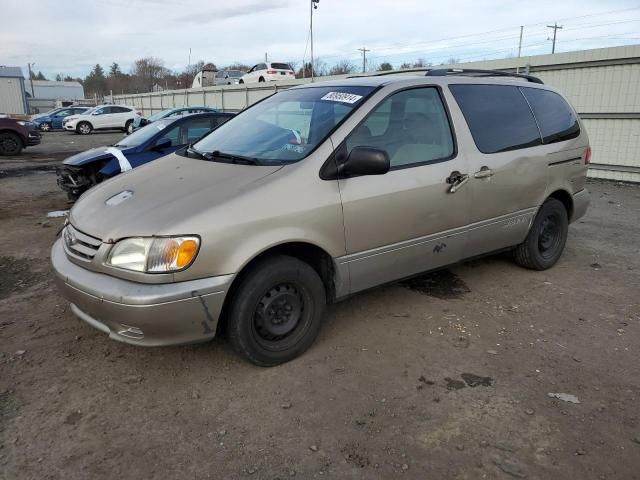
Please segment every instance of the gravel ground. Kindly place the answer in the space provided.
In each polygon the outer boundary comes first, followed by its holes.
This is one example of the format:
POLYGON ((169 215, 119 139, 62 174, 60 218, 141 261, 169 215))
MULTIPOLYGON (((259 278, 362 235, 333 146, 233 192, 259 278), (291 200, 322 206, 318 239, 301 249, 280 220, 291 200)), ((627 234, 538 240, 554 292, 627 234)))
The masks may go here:
MULTIPOLYGON (((0 176, 0 479, 220 478, 429 478, 640 479, 640 186, 590 182, 592 205, 586 217, 571 226, 566 250, 558 265, 545 273, 522 270, 503 255, 474 261, 416 280, 375 289, 331 307, 317 343, 301 358, 276 368, 262 369, 238 360, 222 338, 208 344, 173 348, 141 349, 117 343, 75 318, 54 287, 47 255, 63 220, 45 218, 48 211, 69 208, 50 171, 0 176)), ((109 135, 82 137, 59 133, 44 136, 101 144, 109 135)), ((18 160, 0 160, 0 171, 21 161, 29 169, 36 149, 30 149, 18 160)))

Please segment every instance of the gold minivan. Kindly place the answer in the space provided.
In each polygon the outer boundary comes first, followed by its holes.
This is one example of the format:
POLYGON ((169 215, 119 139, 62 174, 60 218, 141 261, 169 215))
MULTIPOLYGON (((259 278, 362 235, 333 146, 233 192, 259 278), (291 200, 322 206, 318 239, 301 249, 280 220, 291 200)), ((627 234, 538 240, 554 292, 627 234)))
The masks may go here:
POLYGON ((277 365, 301 354, 313 343, 321 325, 325 305, 369 288, 493 252, 512 250, 516 263, 538 271, 555 265, 564 248, 569 223, 583 216, 590 201, 585 186, 590 153, 588 137, 575 111, 561 95, 535 77, 490 71, 442 69, 414 75, 381 75, 307 84, 285 90, 255 104, 191 146, 105 182, 85 193, 72 209, 61 237, 52 248, 52 260, 60 289, 77 316, 117 340, 136 345, 161 346, 210 340, 223 324, 233 347, 250 362, 265 366, 277 365))

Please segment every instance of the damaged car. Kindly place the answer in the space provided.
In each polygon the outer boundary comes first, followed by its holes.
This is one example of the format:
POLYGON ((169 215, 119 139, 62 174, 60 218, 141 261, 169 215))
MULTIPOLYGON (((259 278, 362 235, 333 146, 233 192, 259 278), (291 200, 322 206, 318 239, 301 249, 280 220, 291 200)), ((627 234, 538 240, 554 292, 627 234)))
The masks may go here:
POLYGON ((123 138, 116 145, 99 147, 85 151, 67 158, 57 170, 57 182, 60 188, 66 192, 69 199, 73 201, 88 189, 104 180, 169 154, 200 139, 232 117, 234 113, 212 112, 163 119, 146 126, 123 138))

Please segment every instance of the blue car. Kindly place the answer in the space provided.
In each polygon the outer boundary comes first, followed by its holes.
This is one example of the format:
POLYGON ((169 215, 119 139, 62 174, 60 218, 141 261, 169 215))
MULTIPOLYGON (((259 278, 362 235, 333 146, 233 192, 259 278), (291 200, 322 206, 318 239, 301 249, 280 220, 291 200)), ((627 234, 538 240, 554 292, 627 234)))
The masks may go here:
POLYGON ((164 110, 154 114, 147 118, 141 117, 136 118, 133 123, 129 125, 127 133, 132 133, 137 129, 161 119, 185 116, 197 113, 216 112, 220 112, 220 110, 214 108, 203 106, 193 106, 189 107, 178 107, 164 110))
POLYGON ((64 107, 55 109, 45 114, 34 117, 31 121, 42 131, 45 132, 55 129, 62 129, 63 120, 68 116, 81 114, 89 110, 91 108, 89 107, 72 106, 74 107, 64 107))
POLYGON ((70 200, 75 200, 85 191, 95 185, 122 172, 132 169, 171 153, 182 147, 195 142, 234 116, 234 113, 213 112, 196 114, 180 117, 165 118, 143 127, 132 134, 124 137, 116 144, 110 147, 99 147, 76 154, 64 160, 62 166, 57 169, 57 182, 60 188, 66 192, 70 200))

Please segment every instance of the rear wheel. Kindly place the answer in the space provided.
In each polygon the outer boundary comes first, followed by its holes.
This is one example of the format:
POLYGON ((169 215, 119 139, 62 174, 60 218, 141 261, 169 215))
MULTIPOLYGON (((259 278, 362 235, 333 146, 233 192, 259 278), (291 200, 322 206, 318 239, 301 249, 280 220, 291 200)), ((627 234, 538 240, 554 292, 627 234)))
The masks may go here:
POLYGON ((129 134, 133 133, 133 120, 127 120, 124 130, 127 134, 129 134))
POLYGON ((261 83, 265 82, 265 79, 262 77, 260 77, 258 81, 261 83))
POLYGON ((245 83, 244 80, 240 79, 242 80, 239 80, 239 84, 244 84, 245 83))
POLYGON ((90 134, 93 128, 92 125, 88 122, 81 122, 77 125, 76 129, 77 133, 85 135, 90 134))
POLYGON ((308 349, 315 339, 321 326, 326 300, 324 285, 315 270, 307 264, 295 258, 286 256, 275 256, 259 263, 244 275, 231 301, 227 326, 229 339, 235 350, 246 359, 259 366, 273 366, 292 360, 308 349))
POLYGON ((544 270, 553 266, 561 256, 565 245, 568 233, 568 213, 563 203, 554 198, 549 198, 543 203, 536 216, 529 232, 524 242, 516 247, 514 251, 515 262, 526 268, 537 270, 544 270))
POLYGON ((47 132, 51 130, 52 128, 51 124, 46 122, 40 124, 40 130, 43 132, 47 132))
POLYGON ((12 132, 2 132, 0 135, 0 155, 6 156, 17 155, 22 151, 23 145, 22 139, 16 134, 12 132))

